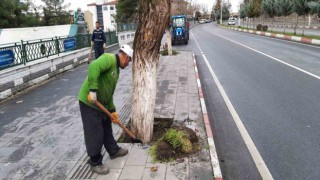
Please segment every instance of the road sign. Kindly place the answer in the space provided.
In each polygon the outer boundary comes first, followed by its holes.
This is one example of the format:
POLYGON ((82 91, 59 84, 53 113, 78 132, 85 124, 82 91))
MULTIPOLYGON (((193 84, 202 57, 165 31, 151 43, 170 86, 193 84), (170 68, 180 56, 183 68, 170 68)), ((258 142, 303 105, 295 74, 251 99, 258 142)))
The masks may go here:
POLYGON ((0 51, 0 66, 3 66, 8 65, 14 63, 14 52, 11 50, 3 50, 5 51, 0 51))
POLYGON ((64 50, 66 51, 71 50, 76 48, 76 39, 74 38, 69 38, 63 41, 64 45, 64 50))

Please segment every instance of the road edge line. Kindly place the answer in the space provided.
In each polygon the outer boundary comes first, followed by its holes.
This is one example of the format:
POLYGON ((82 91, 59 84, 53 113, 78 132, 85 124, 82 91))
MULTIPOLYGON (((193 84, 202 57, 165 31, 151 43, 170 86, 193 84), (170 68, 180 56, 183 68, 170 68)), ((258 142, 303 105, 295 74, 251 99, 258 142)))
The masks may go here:
POLYGON ((207 112, 205 101, 203 93, 200 79, 199 75, 196 61, 194 53, 193 52, 192 58, 193 58, 195 73, 196 79, 197 81, 198 93, 200 100, 201 108, 206 131, 207 139, 209 147, 211 162, 214 175, 214 180, 223 180, 223 179, 219 162, 218 156, 217 154, 215 145, 212 131, 209 119, 207 112))

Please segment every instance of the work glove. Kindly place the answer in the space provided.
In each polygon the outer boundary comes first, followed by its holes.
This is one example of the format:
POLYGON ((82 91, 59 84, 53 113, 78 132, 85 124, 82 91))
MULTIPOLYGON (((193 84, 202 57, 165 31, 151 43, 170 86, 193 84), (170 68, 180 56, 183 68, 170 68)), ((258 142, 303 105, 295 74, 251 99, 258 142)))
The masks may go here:
POLYGON ((103 45, 103 49, 106 49, 106 44, 104 43, 103 45))
POLYGON ((92 91, 90 91, 88 95, 88 101, 93 104, 95 104, 96 100, 97 102, 97 97, 96 92, 92 91))
POLYGON ((94 45, 94 42, 92 40, 91 43, 91 49, 94 45))
POLYGON ((114 113, 111 113, 113 117, 112 119, 111 117, 111 121, 114 123, 120 122, 119 121, 118 114, 116 112, 112 112, 114 113))

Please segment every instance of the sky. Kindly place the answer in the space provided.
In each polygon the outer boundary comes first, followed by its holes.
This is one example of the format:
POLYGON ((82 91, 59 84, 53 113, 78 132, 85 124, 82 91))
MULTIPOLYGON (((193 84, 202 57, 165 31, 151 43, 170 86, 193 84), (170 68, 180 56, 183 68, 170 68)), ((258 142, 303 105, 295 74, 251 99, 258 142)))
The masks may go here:
MULTIPOLYGON (((75 10, 79 7, 83 10, 87 10, 87 4, 93 3, 96 1, 94 0, 64 0, 65 3, 71 3, 70 8, 68 9, 75 10)), ((210 11, 214 3, 215 5, 216 0, 193 0, 191 1, 194 2, 201 4, 205 4, 208 8, 209 12, 210 11)), ((232 6, 231 8, 231 12, 237 12, 238 10, 238 6, 241 1, 244 1, 242 0, 229 0, 232 6)), ((34 0, 38 3, 36 4, 41 4, 41 0, 34 0)), ((228 0, 223 0, 223 2, 227 1, 228 0)), ((191 0, 187 0, 190 2, 191 0)))

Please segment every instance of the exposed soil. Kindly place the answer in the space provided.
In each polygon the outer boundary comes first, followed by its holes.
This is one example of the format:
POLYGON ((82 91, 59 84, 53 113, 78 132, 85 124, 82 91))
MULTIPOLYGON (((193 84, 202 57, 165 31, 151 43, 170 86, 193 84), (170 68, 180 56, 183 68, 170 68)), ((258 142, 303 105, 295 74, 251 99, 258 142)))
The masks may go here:
POLYGON ((178 124, 180 125, 175 125, 170 127, 179 131, 183 131, 187 136, 187 138, 192 144, 192 149, 190 153, 185 153, 182 148, 177 148, 175 149, 170 143, 163 139, 158 142, 157 141, 156 159, 160 161, 169 161, 181 158, 186 157, 199 151, 200 149, 199 141, 197 136, 195 132, 189 128, 186 127, 182 124, 178 124))
MULTIPOLYGON (((200 145, 198 137, 195 132, 191 129, 186 127, 183 123, 179 124, 173 124, 173 119, 163 118, 157 119, 157 117, 154 121, 154 132, 152 141, 147 145, 155 147, 154 152, 151 152, 152 156, 157 156, 152 158, 161 161, 169 161, 188 156, 197 152, 200 150, 200 145), (192 149, 190 153, 185 153, 181 147, 179 148, 174 148, 170 143, 165 140, 164 136, 165 134, 170 128, 175 130, 184 132, 187 141, 192 143, 191 146, 192 149)), ((123 135, 119 138, 118 142, 125 143, 132 143, 132 139, 127 135, 125 134, 121 134, 123 135)))

